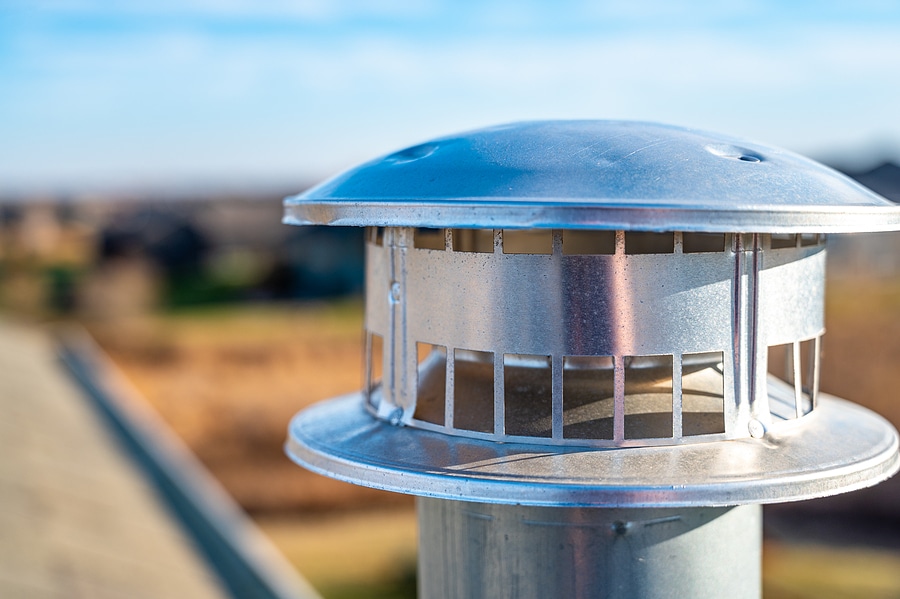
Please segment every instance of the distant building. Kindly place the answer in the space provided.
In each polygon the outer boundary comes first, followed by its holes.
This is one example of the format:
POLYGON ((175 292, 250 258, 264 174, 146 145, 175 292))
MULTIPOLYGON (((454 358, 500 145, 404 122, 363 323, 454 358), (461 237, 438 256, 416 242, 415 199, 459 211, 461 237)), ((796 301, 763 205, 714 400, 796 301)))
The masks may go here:
MULTIPOLYGON (((888 278, 900 276, 900 233, 885 233, 846 235, 837 235, 829 238, 828 249, 828 269, 830 277, 839 279, 856 278, 888 278)), ((850 177, 890 200, 900 203, 900 166, 892 162, 885 162, 871 169, 858 172, 844 172, 850 177)))

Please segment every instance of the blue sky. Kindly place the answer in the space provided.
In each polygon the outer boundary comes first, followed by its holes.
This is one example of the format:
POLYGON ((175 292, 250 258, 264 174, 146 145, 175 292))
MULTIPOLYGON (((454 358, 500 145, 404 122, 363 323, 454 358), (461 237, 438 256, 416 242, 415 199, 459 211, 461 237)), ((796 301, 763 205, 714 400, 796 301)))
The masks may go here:
POLYGON ((64 191, 74 193, 157 189, 287 187, 315 180, 369 158, 438 135, 508 121, 551 118, 621 118, 662 121, 743 136, 820 157, 864 160, 900 154, 900 2, 693 2, 688 9, 663 0, 635 0, 619 3, 563 1, 476 2, 441 0, 406 2, 199 0, 64 1, 2 0, 0 4, 0 194, 64 191))

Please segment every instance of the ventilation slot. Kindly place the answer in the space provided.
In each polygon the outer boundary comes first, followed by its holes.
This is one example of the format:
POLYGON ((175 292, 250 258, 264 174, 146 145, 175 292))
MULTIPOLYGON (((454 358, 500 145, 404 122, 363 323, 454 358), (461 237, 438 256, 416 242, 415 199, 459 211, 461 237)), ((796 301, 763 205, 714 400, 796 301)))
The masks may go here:
POLYGON ((367 230, 367 240, 368 242, 377 246, 384 246, 384 227, 369 227, 367 230))
POLYGON ((364 377, 365 377, 364 386, 367 403, 373 407, 377 407, 377 400, 380 395, 380 390, 383 368, 383 337, 377 333, 367 332, 366 337, 365 368, 364 377))
POLYGON ((417 396, 416 409, 414 417, 418 420, 441 426, 445 425, 447 366, 447 351, 445 347, 421 342, 416 344, 418 361, 417 378, 417 396))
POLYGON ((683 253, 722 253, 725 249, 725 234, 686 233, 682 233, 682 248, 683 253))
POLYGON ((625 254, 670 254, 674 252, 674 233, 667 233, 629 232, 625 234, 625 254))
POLYGON ((563 255, 611 255, 615 253, 615 240, 616 236, 615 231, 593 231, 565 230, 563 233, 563 255))
POLYGON ((503 252, 507 254, 552 254, 552 249, 553 235, 552 230, 546 229, 539 230, 503 230, 503 252))
POLYGON ((445 250, 445 236, 444 229, 437 229, 419 228, 415 230, 414 239, 414 247, 421 249, 441 250, 445 250))
POLYGON ((771 237, 771 249, 793 248, 797 247, 797 236, 793 234, 773 234, 771 237))
POLYGON ((812 339, 768 347, 768 393, 770 401, 770 410, 774 418, 785 420, 798 418, 812 411, 815 406, 818 388, 821 337, 812 339))
POLYGON ((494 433, 494 355, 490 352, 477 351, 462 349, 454 349, 454 360, 453 427, 459 429, 487 433, 494 433))
POLYGON ((725 433, 723 357, 723 352, 708 352, 710 353, 686 354, 682 355, 681 408, 682 436, 690 436, 725 433))
POLYGON ((625 396, 624 435, 626 439, 664 438, 673 436, 673 355, 660 355, 658 356, 629 356, 624 358, 624 386, 625 396))
POLYGON ((454 229, 452 232, 452 246, 455 251, 463 252, 490 253, 494 253, 494 235, 492 230, 488 229, 454 229))
POLYGON ((552 433, 552 375, 551 360, 549 356, 543 356, 512 354, 504 354, 504 379, 505 431, 506 435, 516 435, 540 437, 550 437, 552 433))
POLYGON ((820 235, 816 234, 800 234, 800 247, 815 246, 820 245, 820 235))
POLYGON ((612 357, 592 356, 564 356, 563 361, 563 437, 570 439, 613 439, 614 403, 614 361, 612 357))

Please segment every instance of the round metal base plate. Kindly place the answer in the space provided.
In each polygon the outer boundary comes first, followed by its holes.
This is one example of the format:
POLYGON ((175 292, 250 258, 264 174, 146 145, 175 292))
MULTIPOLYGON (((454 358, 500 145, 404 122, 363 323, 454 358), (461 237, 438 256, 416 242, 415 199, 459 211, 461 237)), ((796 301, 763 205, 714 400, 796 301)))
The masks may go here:
POLYGON ((480 502, 550 506, 641 507, 716 506, 792 501, 832 495, 873 485, 895 474, 900 466, 897 431, 882 417, 853 403, 823 395, 815 412, 768 433, 762 438, 659 447, 601 449, 490 442, 393 425, 370 416, 359 393, 319 403, 293 417, 285 450, 296 463, 321 474, 360 485, 423 496, 480 502))

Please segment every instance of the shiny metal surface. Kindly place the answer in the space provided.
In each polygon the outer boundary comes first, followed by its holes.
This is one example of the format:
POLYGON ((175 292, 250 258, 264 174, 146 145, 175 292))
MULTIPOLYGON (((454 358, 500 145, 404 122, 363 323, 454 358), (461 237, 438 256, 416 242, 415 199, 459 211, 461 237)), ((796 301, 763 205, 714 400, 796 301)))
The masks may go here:
POLYGON ((366 383, 363 392, 313 405, 293 418, 285 451, 297 464, 339 480, 420 496, 420 592, 423 597, 757 597, 760 592, 760 508, 754 505, 826 496, 877 484, 900 469, 897 431, 881 417, 857 405, 817 393, 824 328, 825 233, 900 229, 900 207, 822 165, 783 150, 714 134, 648 123, 606 121, 518 123, 437 139, 364 164, 285 202, 285 223, 367 226, 366 319, 366 383))
POLYGON ((554 508, 498 505, 419 498, 417 502, 419 522, 419 597, 445 599, 483 597, 517 599, 545 599, 555 597, 587 599, 667 599, 675 597, 698 599, 749 599, 761 597, 762 507, 647 509, 554 508))
MULTIPOLYGON (((610 255, 568 253, 566 231, 554 231, 548 253, 506 253, 506 231, 495 230, 490 253, 416 247, 413 229, 386 227, 380 240, 367 242, 366 329, 386 340, 383 361, 384 380, 371 397, 380 418, 413 426, 492 440, 593 446, 643 446, 751 437, 751 420, 764 427, 775 425, 768 406, 766 373, 768 347, 818 338, 824 332, 825 245, 818 239, 793 247, 774 247, 769 235, 755 235, 758 247, 743 247, 740 235, 720 235, 720 251, 683 253, 685 236, 669 233, 669 253, 629 253, 632 232, 618 232, 617 248, 610 255), (692 359, 716 352, 722 365, 718 392, 707 388, 694 394, 717 395, 722 428, 694 427, 685 420, 696 411, 682 409, 682 377, 690 372, 692 359), (590 383, 584 393, 594 394, 596 420, 604 398, 614 399, 609 425, 597 424, 598 435, 609 428, 609 436, 584 435, 584 427, 575 427, 573 410, 566 410, 564 365, 570 373, 580 363, 583 370, 591 360, 607 373, 590 383), (506 364, 544 359, 550 381, 543 384, 547 407, 533 409, 536 401, 511 403, 507 411, 506 364), (637 404, 625 387, 637 376, 641 365, 666 358, 669 371, 656 373, 658 410, 637 404), (417 343, 439 346, 444 357, 431 363, 429 373, 417 364, 417 343), (434 380, 438 386, 427 393, 434 405, 426 418, 417 404, 424 380, 434 380), (653 426, 653 432, 634 430, 638 412, 669 421, 653 426), (451 422, 457 412, 466 422, 451 422), (574 437, 565 431, 581 429, 574 437)), ((517 387, 531 385, 533 401, 541 394, 540 382, 517 381, 517 387)), ((528 376, 534 369, 518 368, 518 376, 528 376)))
POLYGON ((436 139, 363 164, 285 201, 285 223, 351 226, 494 228, 551 228, 668 231, 754 232, 758 233, 883 231, 900 229, 900 207, 825 166, 788 151, 723 135, 652 123, 620 121, 547 121, 508 124, 436 139))
POLYGON ((319 403, 298 414, 290 424, 286 452, 297 463, 321 474, 366 486, 429 497, 495 503, 553 506, 637 507, 718 506, 791 501, 826 496, 874 485, 895 473, 900 465, 897 431, 881 417, 860 406, 822 394, 816 411, 760 438, 660 447, 641 447, 622 449, 590 449, 488 441, 393 425, 373 417, 365 408, 361 393, 319 403))

